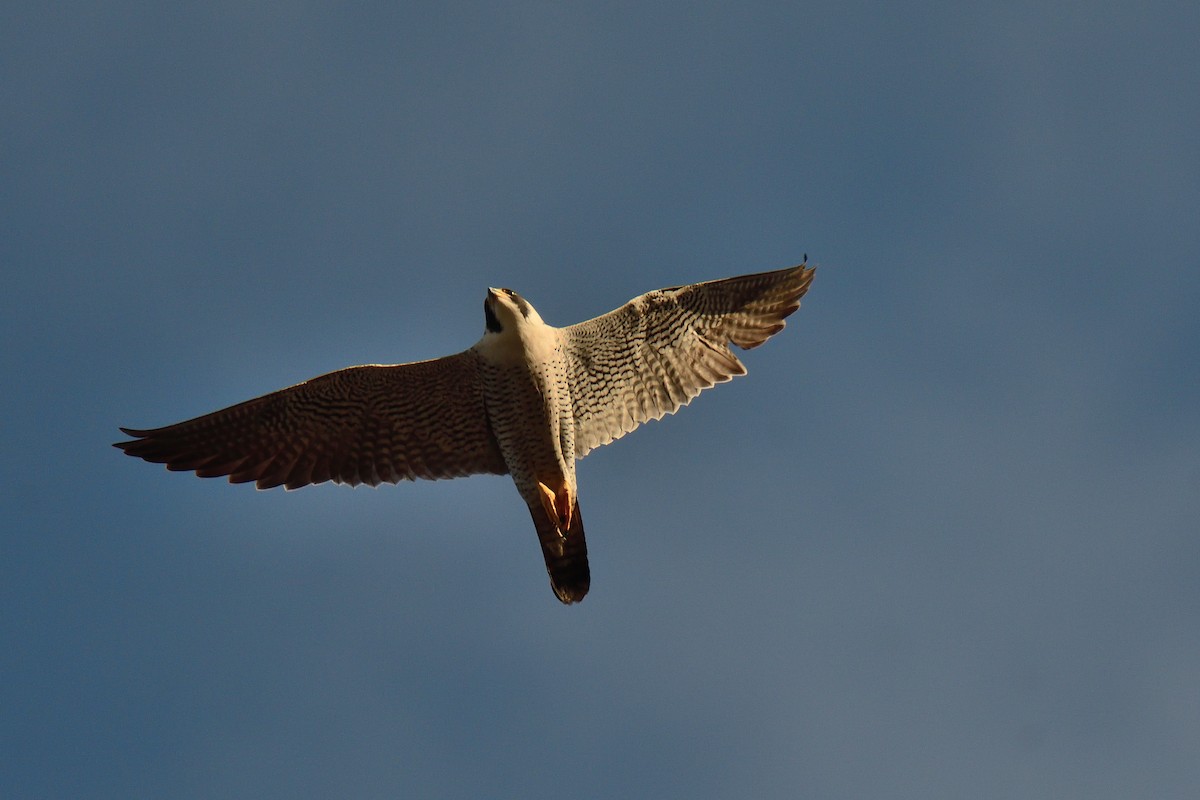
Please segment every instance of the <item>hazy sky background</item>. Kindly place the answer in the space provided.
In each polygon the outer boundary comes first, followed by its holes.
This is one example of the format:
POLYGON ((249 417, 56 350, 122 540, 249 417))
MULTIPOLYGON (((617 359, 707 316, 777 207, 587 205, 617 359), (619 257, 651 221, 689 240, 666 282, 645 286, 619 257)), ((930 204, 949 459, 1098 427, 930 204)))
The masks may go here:
POLYGON ((837 3, 246 4, 28 3, 6 10, 0 30, 0 263, 4 264, 0 583, 0 797, 343 797, 1180 798, 1200 795, 1200 13, 1195 3, 837 3), (681 413, 590 455, 578 469, 592 559, 593 589, 583 605, 563 608, 552 595, 526 509, 507 478, 270 493, 167 472, 114 451, 117 427, 173 423, 349 364, 426 359, 467 348, 481 336, 486 286, 514 287, 553 325, 589 318, 653 288, 793 265, 806 253, 820 266, 812 290, 784 333, 744 358, 751 375, 703 395, 681 413))

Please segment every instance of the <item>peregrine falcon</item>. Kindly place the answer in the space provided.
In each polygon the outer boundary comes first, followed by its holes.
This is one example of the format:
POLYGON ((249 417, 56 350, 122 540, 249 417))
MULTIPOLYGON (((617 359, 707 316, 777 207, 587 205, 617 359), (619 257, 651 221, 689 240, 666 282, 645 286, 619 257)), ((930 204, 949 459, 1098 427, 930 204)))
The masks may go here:
POLYGON ((626 435, 642 423, 674 413, 703 390, 747 372, 729 347, 755 348, 785 327, 784 319, 796 311, 814 276, 806 261, 797 267, 648 292, 599 317, 560 329, 546 324, 526 300, 509 289, 490 288, 484 302, 486 329, 481 340, 465 352, 418 363, 352 366, 197 418, 156 429, 120 429, 134 439, 114 444, 127 454, 203 477, 228 476, 231 483, 255 482, 259 490, 283 485, 287 490, 331 480, 352 485, 510 473, 533 518, 553 591, 564 604, 583 600, 591 581, 574 464, 593 449, 626 435))

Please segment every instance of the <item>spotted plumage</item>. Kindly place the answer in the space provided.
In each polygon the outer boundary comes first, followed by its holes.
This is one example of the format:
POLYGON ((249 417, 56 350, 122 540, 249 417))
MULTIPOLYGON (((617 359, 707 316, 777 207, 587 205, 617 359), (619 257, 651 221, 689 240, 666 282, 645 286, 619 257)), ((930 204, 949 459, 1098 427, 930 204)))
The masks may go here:
POLYGON ((352 366, 192 420, 156 429, 120 429, 134 439, 114 445, 130 455, 203 477, 229 476, 230 482, 254 482, 260 490, 282 485, 289 489, 331 480, 352 485, 485 474, 510 474, 534 521, 553 590, 564 604, 580 601, 591 586, 585 537, 579 509, 575 460, 635 429, 641 423, 675 412, 703 390, 747 371, 729 347, 754 348, 782 329, 812 282, 813 270, 804 266, 649 292, 600 317, 563 328, 547 326, 528 302, 508 289, 490 289, 485 300, 485 334, 470 350, 443 358, 406 364, 352 366))

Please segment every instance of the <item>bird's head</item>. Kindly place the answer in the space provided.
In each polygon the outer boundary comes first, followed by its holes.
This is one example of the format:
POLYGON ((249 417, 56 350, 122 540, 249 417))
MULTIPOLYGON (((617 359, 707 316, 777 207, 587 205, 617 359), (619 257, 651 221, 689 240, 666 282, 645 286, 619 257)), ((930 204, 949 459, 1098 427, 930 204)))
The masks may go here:
POLYGON ((512 290, 500 288, 489 288, 484 304, 486 328, 489 333, 513 332, 530 325, 544 324, 535 309, 523 298, 512 290))

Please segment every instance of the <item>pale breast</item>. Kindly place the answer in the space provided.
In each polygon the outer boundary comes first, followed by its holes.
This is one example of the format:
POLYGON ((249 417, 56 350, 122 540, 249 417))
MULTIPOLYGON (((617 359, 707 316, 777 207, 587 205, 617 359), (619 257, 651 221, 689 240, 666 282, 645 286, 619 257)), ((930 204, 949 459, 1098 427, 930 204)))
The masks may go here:
POLYGON ((481 368, 488 419, 514 480, 521 486, 531 479, 560 475, 575 487, 573 424, 570 395, 565 366, 561 353, 552 353, 549 358, 512 360, 483 360, 481 368))

